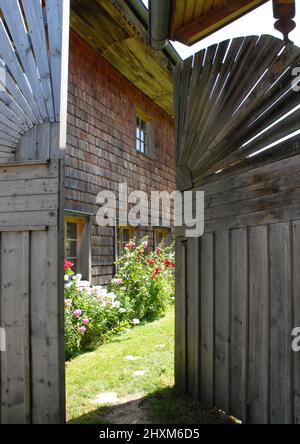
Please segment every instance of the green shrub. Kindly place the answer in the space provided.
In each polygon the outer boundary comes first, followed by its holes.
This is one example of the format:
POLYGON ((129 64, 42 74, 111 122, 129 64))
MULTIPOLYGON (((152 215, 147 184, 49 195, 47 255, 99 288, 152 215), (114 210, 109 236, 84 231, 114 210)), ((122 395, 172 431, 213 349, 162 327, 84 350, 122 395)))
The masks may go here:
POLYGON ((81 280, 81 275, 74 275, 70 267, 65 269, 65 350, 66 358, 69 359, 84 351, 91 350, 111 337, 112 335, 120 333, 130 326, 126 319, 125 312, 114 294, 101 287, 90 287, 90 284, 81 280))
POLYGON ((171 247, 160 246, 155 252, 149 252, 147 239, 143 239, 137 246, 133 241, 126 246, 123 256, 117 262, 118 273, 106 289, 100 286, 96 287, 91 287, 89 282, 82 281, 82 275, 74 275, 71 262, 65 261, 65 350, 66 358, 70 359, 80 353, 91 350, 109 339, 114 335, 121 333, 130 327, 139 324, 142 320, 151 321, 164 315, 168 306, 174 301, 174 254, 171 247))
POLYGON ((137 244, 133 241, 126 245, 123 256, 116 262, 118 271, 115 277, 109 286, 110 291, 113 291, 131 319, 135 318, 138 321, 145 320, 150 321, 158 318, 165 314, 167 308, 174 300, 174 271, 175 267, 173 246, 169 247, 162 245, 153 252, 148 249, 148 239, 144 238, 137 244))

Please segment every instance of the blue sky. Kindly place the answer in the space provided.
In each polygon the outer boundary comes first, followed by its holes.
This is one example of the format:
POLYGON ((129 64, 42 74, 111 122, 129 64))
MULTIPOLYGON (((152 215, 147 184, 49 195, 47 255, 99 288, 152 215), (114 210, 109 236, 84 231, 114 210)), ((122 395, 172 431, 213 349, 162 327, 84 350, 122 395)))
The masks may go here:
MULTIPOLYGON (((282 38, 281 34, 274 29, 274 21, 272 7, 272 1, 269 2, 253 11, 245 16, 213 34, 192 47, 188 47, 177 42, 173 43, 177 51, 178 51, 182 58, 186 58, 201 49, 230 38, 241 36, 252 35, 270 34, 280 38, 282 38)), ((300 46, 300 7, 297 10, 296 22, 298 26, 294 32, 290 34, 290 38, 296 45, 300 46)), ((145 5, 148 6, 148 0, 142 0, 145 5)), ((299 0, 297 2, 299 6, 299 0)))

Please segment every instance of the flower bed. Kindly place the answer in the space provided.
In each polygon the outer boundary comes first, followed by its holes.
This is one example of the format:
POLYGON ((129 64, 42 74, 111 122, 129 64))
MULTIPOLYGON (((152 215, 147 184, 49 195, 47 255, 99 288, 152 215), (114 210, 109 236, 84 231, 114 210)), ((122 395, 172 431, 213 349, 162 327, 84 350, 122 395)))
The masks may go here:
POLYGON ((107 289, 100 286, 92 287, 89 282, 83 281, 81 275, 75 275, 72 269, 73 264, 65 260, 65 348, 66 358, 70 359, 79 353, 93 349, 98 345, 109 339, 114 335, 121 333, 144 320, 154 320, 165 314, 167 307, 174 301, 174 255, 171 248, 160 247, 154 253, 149 251, 147 239, 143 239, 137 246, 134 242, 129 242, 124 251, 124 256, 117 261, 118 273, 111 282, 107 289))
POLYGON ((167 308, 174 300, 174 271, 175 267, 173 246, 169 247, 161 246, 154 252, 148 248, 148 239, 143 239, 137 246, 134 242, 130 242, 126 247, 123 256, 116 263, 118 271, 115 277, 109 285, 109 289, 115 293, 131 319, 135 318, 149 321, 157 319, 165 314, 167 308))

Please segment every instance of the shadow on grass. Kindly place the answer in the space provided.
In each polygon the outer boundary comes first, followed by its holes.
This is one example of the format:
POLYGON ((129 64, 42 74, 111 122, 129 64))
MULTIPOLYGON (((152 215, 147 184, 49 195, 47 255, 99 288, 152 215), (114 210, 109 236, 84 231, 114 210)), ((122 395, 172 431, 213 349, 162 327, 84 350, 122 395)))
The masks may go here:
POLYGON ((174 424, 182 424, 186 425, 193 424, 229 424, 229 418, 222 413, 215 409, 210 408, 204 404, 193 400, 189 397, 180 395, 174 388, 168 388, 143 397, 137 396, 122 400, 117 404, 109 406, 102 406, 84 415, 69 421, 69 424, 174 424))

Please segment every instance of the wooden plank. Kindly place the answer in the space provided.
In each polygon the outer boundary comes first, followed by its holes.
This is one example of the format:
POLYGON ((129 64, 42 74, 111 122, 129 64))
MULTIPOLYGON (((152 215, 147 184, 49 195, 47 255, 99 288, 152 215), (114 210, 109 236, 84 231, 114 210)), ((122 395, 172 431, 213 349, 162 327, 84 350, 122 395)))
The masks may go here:
POLYGON ((50 49, 50 55, 51 77, 53 87, 55 118, 57 122, 62 122, 66 119, 67 99, 68 60, 69 28, 70 0, 54 0, 51 2, 47 1, 46 6, 47 23, 50 49))
POLYGON ((175 317, 175 379, 176 387, 181 393, 186 393, 187 387, 187 364, 186 360, 187 356, 187 321, 186 316, 187 312, 186 301, 186 281, 187 277, 186 250, 187 246, 185 240, 181 238, 176 238, 176 284, 175 288, 176 292, 175 300, 176 304, 175 309, 176 316, 175 317))
POLYGON ((37 158, 37 127, 34 127, 34 128, 26 132, 21 139, 16 152, 16 159, 19 160, 36 160, 37 158))
POLYGON ((247 228, 231 230, 231 257, 230 261, 231 265, 231 290, 231 350, 230 354, 231 362, 231 372, 230 391, 231 395, 230 404, 230 414, 246 423, 247 419, 247 386, 248 364, 248 331, 249 327, 248 320, 248 239, 247 228))
POLYGON ((36 158, 39 159, 49 159, 50 157, 51 133, 51 124, 47 123, 44 124, 37 127, 37 135, 36 158))
POLYGON ((30 381, 29 342, 29 284, 28 280, 29 272, 28 268, 29 260, 29 232, 21 233, 1 233, 1 317, 2 325, 6 331, 7 347, 5 359, 1 359, 1 424, 7 423, 21 424, 30 422, 30 381))
POLYGON ((269 280, 268 257, 269 248, 268 245, 268 228, 264 226, 249 228, 249 378, 247 383, 248 389, 247 397, 248 405, 248 412, 247 416, 248 422, 255 424, 264 424, 269 423, 270 412, 269 409, 269 392, 270 388, 269 373, 269 323, 269 280))
POLYGON ((29 162, 16 162, 0 166, 0 182, 6 182, 11 181, 24 180, 47 179, 58 178, 58 163, 55 161, 48 162, 46 161, 31 161, 29 162))
POLYGON ((18 226, 15 227, 0 227, 0 233, 3 232, 7 232, 11 233, 29 231, 29 232, 36 231, 47 231, 49 227, 45 226, 18 226))
POLYGON ((53 194, 47 195, 16 196, 6 197, 1 197, 0 204, 0 213, 14 213, 17 219, 19 217, 17 213, 27 211, 29 212, 43 210, 41 211, 50 210, 58 210, 58 198, 57 194, 53 194))
POLYGON ((293 422, 292 380, 292 361, 291 338, 292 325, 291 316, 292 311, 291 296, 291 261, 290 238, 290 223, 270 225, 270 336, 270 414, 270 419, 271 423, 279 424, 282 423, 289 424, 293 422))
POLYGON ((199 399, 200 391, 200 308, 200 296, 199 292, 200 272, 200 252, 199 250, 200 238, 188 239, 187 244, 187 300, 186 304, 187 312, 187 392, 195 399, 199 399))
POLYGON ((282 207, 282 205, 277 208, 273 208, 253 213, 248 213, 240 216, 236 216, 213 219, 213 220, 205 222, 205 232, 208 233, 213 231, 222 230, 229 228, 237 228, 251 226, 261 225, 284 222, 288 222, 291 220, 298 220, 300 217, 300 210, 299 203, 295 201, 295 204, 286 207, 282 207))
POLYGON ((22 69, 18 60, 16 54, 13 49, 12 44, 10 40, 4 25, 2 19, 0 19, 0 33, 1 45, 0 50, 1 58, 7 63, 8 67, 16 81, 21 91, 26 99, 32 110, 38 122, 41 123, 43 122, 43 118, 40 112, 39 108, 33 95, 29 85, 23 73, 22 69))
POLYGON ((58 178, 52 178, 50 179, 25 179, 17 180, 15 183, 13 180, 7 181, 2 181, 0 191, 0 197, 7 197, 15 195, 22 196, 40 195, 51 194, 56 194, 58 189, 58 178))
MULTIPOLYGON (((18 0, 11 0, 9 3, 5 0, 0 0, 0 6, 4 14, 5 20, 14 43, 18 55, 25 70, 26 76, 28 79, 38 108, 43 120, 44 120, 48 117, 40 82, 32 49, 27 34, 24 21, 18 0)), ((59 34, 58 39, 62 36, 59 34)))
MULTIPOLYGON (((300 268, 300 221, 296 221, 292 223, 292 244, 293 272, 292 280, 293 290, 292 300, 293 308, 293 315, 292 328, 300 327, 300 301, 299 297, 300 291, 300 274, 298 271, 300 268)), ((292 359, 293 371, 293 408, 294 413, 293 424, 300 424, 300 352, 295 352, 297 353, 293 353, 292 359)))
POLYGON ((11 116, 12 120, 18 122, 18 123, 21 127, 25 131, 33 126, 32 123, 28 117, 19 106, 15 101, 13 97, 6 91, 0 91, 1 111, 5 113, 9 116, 11 116))
POLYGON ((215 405, 221 410, 228 412, 230 407, 229 405, 230 399, 230 377, 229 373, 230 367, 230 296, 229 292, 230 276, 230 254, 229 233, 227 230, 215 233, 215 243, 214 247, 215 265, 214 283, 215 289, 215 312, 214 369, 215 405))
POLYGON ((233 203, 264 196, 272 195, 276 192, 280 193, 289 191, 294 189, 298 186, 300 179, 300 171, 294 172, 290 170, 290 174, 284 175, 284 174, 279 177, 270 178, 265 181, 263 176, 254 180, 255 172, 253 170, 253 184, 249 184, 246 186, 240 186, 240 187, 224 191, 214 194, 205 193, 206 197, 205 208, 209 209, 221 206, 226 202, 226 206, 233 203))
POLYGON ((20 219, 24 227, 29 226, 27 227, 38 226, 57 226, 57 220, 58 216, 57 211, 39 211, 41 210, 33 212, 22 212, 18 213, 18 220, 15 213, 0 213, 0 226, 3 228, 11 228, 20 226, 20 219))
POLYGON ((30 35, 35 56, 37 66, 40 76, 43 94, 50 122, 55 122, 54 111, 53 98, 50 69, 48 57, 44 57, 48 52, 46 38, 44 19, 42 5, 40 0, 23 0, 22 4, 23 6, 30 35))
POLYGON ((7 91, 11 97, 22 110, 25 115, 28 116, 28 123, 30 127, 38 123, 38 122, 32 110, 30 105, 27 100, 18 87, 18 86, 13 78, 10 74, 5 67, 5 63, 0 59, 0 69, 5 70, 5 85, 2 84, 2 88, 7 91), (31 125, 30 124, 31 121, 31 125))
POLYGON ((200 359, 201 363, 200 386, 200 392, 201 400, 211 406, 214 406, 214 322, 214 311, 215 307, 214 300, 214 238, 212 234, 202 236, 201 241, 201 305, 200 309, 201 315, 200 331, 201 341, 201 352, 200 359))
POLYGON ((235 216, 240 216, 251 213, 252 214, 262 210, 266 211, 286 206, 286 207, 297 204, 300 198, 300 187, 296 187, 299 183, 299 175, 296 179, 298 179, 298 183, 295 181, 286 186, 284 191, 276 190, 274 193, 270 191, 266 190, 264 195, 257 197, 251 199, 241 193, 241 200, 236 202, 231 202, 230 206, 225 199, 223 205, 211 208, 210 205, 205 211, 205 217, 207 221, 219 218, 223 218, 235 216))
POLYGON ((214 194, 223 191, 236 189, 241 187, 245 187, 253 184, 257 181, 265 181, 282 176, 292 174, 300 171, 300 156, 296 155, 279 161, 271 161, 266 165, 261 166, 254 168, 249 167, 249 169, 242 172, 229 174, 226 178, 220 178, 216 175, 214 176, 214 180, 205 184, 199 184, 203 190, 208 195, 214 194))
POLYGON ((56 229, 46 232, 40 232, 32 233, 31 240, 31 269, 36 271, 31 276, 31 320, 32 370, 32 422, 35 424, 51 424, 60 422, 60 416, 59 389, 60 385, 58 368, 63 364, 59 362, 57 347, 59 339, 58 315, 57 311, 58 303, 58 269, 57 265, 58 243, 56 229))

